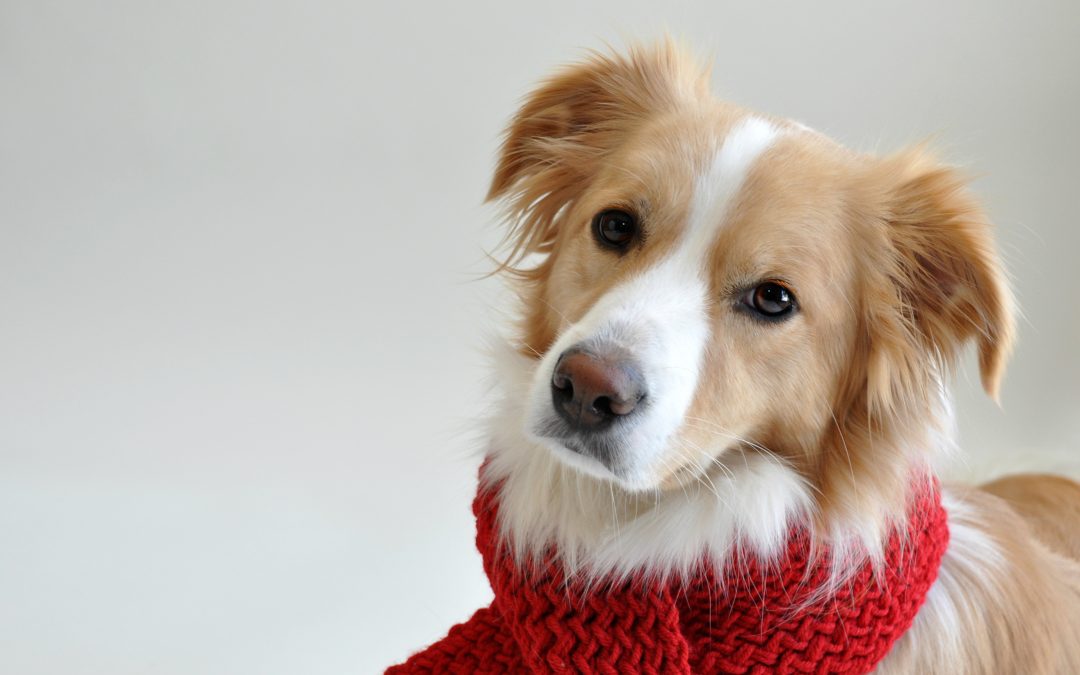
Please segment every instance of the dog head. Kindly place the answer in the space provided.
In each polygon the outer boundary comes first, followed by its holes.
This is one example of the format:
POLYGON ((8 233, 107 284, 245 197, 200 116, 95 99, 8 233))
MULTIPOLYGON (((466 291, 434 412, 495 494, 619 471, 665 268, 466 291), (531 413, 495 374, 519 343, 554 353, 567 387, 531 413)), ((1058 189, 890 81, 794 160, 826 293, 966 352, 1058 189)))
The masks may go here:
POLYGON ((733 450, 774 454, 797 469, 827 502, 843 503, 847 488, 902 490, 921 437, 940 394, 942 375, 966 340, 978 340, 983 386, 995 396, 1012 339, 1011 302, 987 222, 959 176, 918 149, 882 159, 857 154, 796 123, 759 115, 712 98, 706 74, 669 43, 620 56, 600 55, 556 73, 529 96, 508 129, 489 197, 505 201, 513 219, 511 256, 505 266, 523 285, 522 351, 539 360, 525 402, 525 432, 568 465, 629 491, 662 490, 678 485, 683 476, 720 470, 733 450))

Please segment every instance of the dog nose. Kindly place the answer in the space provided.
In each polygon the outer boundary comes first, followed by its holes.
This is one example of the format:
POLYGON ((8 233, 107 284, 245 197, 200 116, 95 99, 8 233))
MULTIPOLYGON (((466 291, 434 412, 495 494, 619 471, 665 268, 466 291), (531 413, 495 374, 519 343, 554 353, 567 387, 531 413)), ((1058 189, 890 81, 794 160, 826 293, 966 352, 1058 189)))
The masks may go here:
POLYGON ((632 413, 645 395, 644 380, 639 370, 630 360, 605 358, 580 349, 571 348, 561 355, 555 367, 551 383, 553 402, 556 411, 575 428, 585 431, 596 430, 632 413))

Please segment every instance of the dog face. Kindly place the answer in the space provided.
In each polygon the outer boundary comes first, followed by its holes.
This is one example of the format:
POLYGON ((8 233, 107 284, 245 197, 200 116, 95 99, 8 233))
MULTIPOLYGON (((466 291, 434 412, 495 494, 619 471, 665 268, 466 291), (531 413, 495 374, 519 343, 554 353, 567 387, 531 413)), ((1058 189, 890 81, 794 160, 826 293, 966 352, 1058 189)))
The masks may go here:
POLYGON ((634 491, 670 488, 685 477, 720 470, 733 447, 773 453, 825 489, 837 473, 890 475, 887 445, 859 447, 858 439, 895 434, 926 409, 936 392, 941 371, 967 337, 980 337, 984 383, 995 392, 1011 334, 1008 294, 982 217, 956 176, 916 152, 882 160, 857 155, 796 124, 756 115, 711 98, 703 74, 669 45, 653 50, 633 50, 628 57, 600 57, 564 71, 532 94, 510 127, 490 196, 507 199, 516 220, 514 254, 543 256, 536 267, 518 272, 524 284, 525 316, 522 344, 539 361, 527 396, 525 432, 571 467, 634 491))
POLYGON ((558 337, 545 351, 531 388, 527 430, 575 467, 641 489, 666 483, 682 468, 703 469, 727 447, 760 438, 779 427, 800 434, 823 428, 840 364, 850 356, 854 285, 853 251, 843 233, 845 213, 836 174, 842 167, 800 145, 798 130, 738 111, 720 110, 709 118, 694 110, 663 117, 613 151, 577 204, 567 211, 551 261, 544 307, 558 337))

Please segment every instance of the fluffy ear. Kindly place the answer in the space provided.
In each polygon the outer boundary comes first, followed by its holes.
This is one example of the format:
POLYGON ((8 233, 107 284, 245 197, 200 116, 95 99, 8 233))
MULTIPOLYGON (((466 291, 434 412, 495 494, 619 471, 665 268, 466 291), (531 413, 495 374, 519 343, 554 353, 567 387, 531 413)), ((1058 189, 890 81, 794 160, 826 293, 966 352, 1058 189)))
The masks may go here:
POLYGON ((876 316, 870 378, 872 396, 876 392, 879 403, 891 407, 897 395, 910 399, 914 388, 924 386, 928 362, 944 366, 951 364, 962 346, 971 338, 977 339, 982 384, 995 401, 1014 337, 1013 303, 988 220, 966 186, 966 180, 954 170, 940 165, 920 148, 884 161, 881 165, 885 205, 882 218, 889 257, 881 266, 888 279, 892 307, 876 316))
POLYGON ((563 68, 530 94, 508 127, 487 200, 505 199, 514 224, 507 238, 512 247, 506 267, 531 253, 550 251, 556 235, 556 216, 583 191, 605 158, 641 122, 655 112, 677 106, 680 100, 705 94, 708 76, 668 40, 650 48, 631 48, 626 55, 592 54, 586 61, 563 68))

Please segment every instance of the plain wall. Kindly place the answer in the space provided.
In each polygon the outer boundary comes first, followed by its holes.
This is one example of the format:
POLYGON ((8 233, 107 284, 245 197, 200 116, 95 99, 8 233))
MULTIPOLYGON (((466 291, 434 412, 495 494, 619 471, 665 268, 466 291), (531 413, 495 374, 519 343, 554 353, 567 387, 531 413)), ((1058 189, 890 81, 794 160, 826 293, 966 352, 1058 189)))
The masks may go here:
POLYGON ((0 5, 0 672, 32 674, 371 673, 435 639, 491 597, 473 547, 470 512, 485 399, 483 336, 496 328, 497 282, 475 280, 489 268, 482 252, 500 239, 494 210, 482 205, 500 131, 527 90, 553 67, 596 47, 672 32, 714 63, 715 91, 746 106, 800 120, 858 149, 890 151, 932 135, 945 158, 968 167, 998 229, 1023 312, 1019 346, 998 409, 981 394, 970 368, 956 382, 961 438, 973 465, 1049 465, 1080 457, 1080 315, 1076 301, 1080 164, 1080 2, 677 2, 413 3, 185 1, 153 3, 1 0, 0 5))

